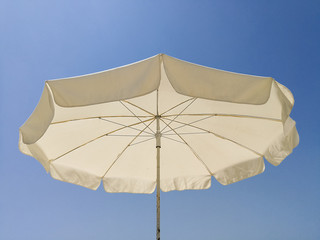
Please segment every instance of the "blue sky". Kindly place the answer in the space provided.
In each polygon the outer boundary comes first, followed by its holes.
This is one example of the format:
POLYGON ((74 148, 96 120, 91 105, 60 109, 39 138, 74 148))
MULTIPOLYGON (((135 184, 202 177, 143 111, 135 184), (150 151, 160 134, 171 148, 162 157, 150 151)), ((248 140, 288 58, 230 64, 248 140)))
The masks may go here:
POLYGON ((267 163, 265 172, 255 177, 224 187, 212 178, 212 188, 205 190, 162 193, 161 198, 161 239, 282 239, 320 239, 320 156, 319 106, 320 24, 320 1, 296 1, 268 0, 226 1, 204 0, 200 1, 180 0, 149 1, 145 0, 87 1, 0 0, 0 129, 1 133, 0 152, 0 239, 16 240, 25 239, 75 239, 79 240, 86 239, 151 239, 155 237, 156 200, 154 195, 114 194, 105 193, 102 188, 94 191, 52 179, 35 159, 24 155, 18 151, 18 129, 30 115, 39 100, 45 80, 91 73, 130 63, 152 56, 161 52, 188 61, 230 71, 272 77, 289 88, 294 94, 296 102, 291 115, 296 121, 301 143, 280 166, 274 167, 267 163))

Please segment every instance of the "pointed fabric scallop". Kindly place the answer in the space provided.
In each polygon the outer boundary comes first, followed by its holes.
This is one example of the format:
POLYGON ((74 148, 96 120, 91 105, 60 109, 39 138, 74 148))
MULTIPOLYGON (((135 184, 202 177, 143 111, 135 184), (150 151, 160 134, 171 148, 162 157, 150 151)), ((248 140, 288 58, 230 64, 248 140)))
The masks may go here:
POLYGON ((152 193, 156 186, 156 118, 159 118, 161 137, 160 184, 162 191, 193 189, 205 189, 211 187, 211 176, 215 177, 221 184, 230 184, 258 174, 264 171, 264 158, 274 165, 280 164, 300 142, 294 121, 289 116, 294 103, 293 96, 287 88, 269 77, 260 77, 223 71, 186 62, 163 54, 159 55, 122 67, 83 76, 47 81, 39 102, 33 113, 20 129, 19 147, 22 152, 37 159, 51 175, 55 179, 83 186, 92 189, 97 189, 102 181, 106 192, 152 193))

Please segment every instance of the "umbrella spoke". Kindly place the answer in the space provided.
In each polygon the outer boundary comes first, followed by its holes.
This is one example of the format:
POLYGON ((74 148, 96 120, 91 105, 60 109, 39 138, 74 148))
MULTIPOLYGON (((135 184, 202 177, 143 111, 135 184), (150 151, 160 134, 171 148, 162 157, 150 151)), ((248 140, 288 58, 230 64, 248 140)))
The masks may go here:
POLYGON ((283 120, 279 119, 271 118, 255 116, 248 115, 232 114, 222 114, 212 113, 209 113, 205 114, 177 114, 161 115, 164 117, 173 117, 178 115, 181 116, 214 116, 231 117, 248 118, 262 119, 264 120, 277 121, 281 122, 283 120))
MULTIPOLYGON (((127 115, 113 115, 109 116, 105 115, 107 116, 98 116, 82 118, 73 119, 61 121, 56 122, 52 122, 50 125, 58 124, 63 123, 74 121, 85 120, 95 119, 102 118, 137 118, 135 117, 137 116, 127 115)), ((147 116, 142 115, 136 117, 142 118, 150 118, 150 116, 147 116)))
MULTIPOLYGON (((200 119, 197 120, 189 123, 190 124, 191 124, 205 120, 214 116, 215 115, 213 115, 200 119)), ((176 130, 180 128, 182 128, 186 126, 186 124, 183 124, 183 125, 172 129, 176 130)), ((165 134, 172 131, 173 130, 168 130, 163 133, 164 134, 165 134)), ((207 132, 206 130, 205 132, 207 132)))
POLYGON ((145 112, 151 115, 151 116, 155 116, 155 115, 143 108, 130 102, 126 100, 122 100, 122 101, 127 103, 145 112))
MULTIPOLYGON (((109 134, 108 137, 112 137, 116 136, 116 137, 120 136, 127 137, 133 137, 137 135, 131 134, 109 134)), ((138 137, 146 137, 150 138, 150 135, 141 135, 138 137)))
POLYGON ((180 113, 173 118, 168 125, 167 123, 166 125, 160 132, 162 133, 169 125, 170 127, 170 125, 176 118, 180 116, 180 114, 186 110, 192 103, 194 103, 197 98, 193 98, 193 100, 181 111, 180 112, 180 113))
MULTIPOLYGON (((151 137, 153 138, 150 138, 137 142, 130 145, 131 146, 143 143, 149 141, 153 139, 155 139, 155 137, 151 137)), ((138 136, 141 137, 141 136, 142 135, 138 136)))
POLYGON ((205 131, 212 134, 217 137, 222 139, 227 140, 235 144, 236 144, 241 147, 253 152, 254 153, 262 157, 264 156, 260 153, 240 143, 228 138, 213 132, 199 127, 195 126, 191 124, 178 121, 174 120, 174 122, 186 125, 187 126, 189 126, 200 130, 205 131))
MULTIPOLYGON (((172 138, 162 135, 161 136, 161 137, 171 140, 177 142, 184 144, 185 144, 185 143, 172 138)), ((171 135, 175 135, 177 134, 173 134, 171 135)))
POLYGON ((118 101, 128 110, 136 117, 141 121, 139 122, 141 122, 146 126, 147 126, 148 129, 154 134, 156 133, 147 125, 137 116, 134 112, 130 109, 121 101, 118 101))
POLYGON ((208 167, 202 160, 200 157, 190 145, 186 142, 184 138, 182 138, 182 136, 178 134, 175 130, 164 121, 162 120, 164 119, 160 119, 167 127, 171 128, 171 129, 184 143, 185 144, 188 146, 191 151, 195 156, 204 166, 210 174, 210 175, 214 175, 213 174, 208 167))
MULTIPOLYGON (((188 135, 203 134, 210 134, 207 132, 192 132, 190 133, 178 133, 181 135, 188 135)), ((174 133, 170 133, 172 134, 164 134, 166 135, 162 134, 161 136, 168 136, 177 135, 174 133)), ((170 131, 172 131, 171 129, 170 131)))
MULTIPOLYGON (((122 124, 118 122, 116 122, 102 118, 98 118, 100 119, 108 122, 122 126, 124 126, 130 128, 134 130, 141 131, 141 129, 139 129, 125 125, 126 124, 122 124)), ((145 131, 145 133, 152 135, 154 135, 152 133, 145 131)))
MULTIPOLYGON (((59 156, 54 159, 49 160, 49 162, 52 162, 74 151, 88 144, 105 136, 109 136, 111 134, 124 129, 128 127, 129 127, 141 124, 142 122, 138 122, 139 123, 130 124, 132 125, 122 127, 104 134, 99 136, 76 147, 59 156)), ((150 121, 152 122, 149 125, 155 120, 154 118, 150 118, 150 119, 143 121, 143 124, 144 123, 150 121)), ((146 129, 145 127, 144 129, 140 131, 139 135, 146 129)))
POLYGON ((139 132, 129 143, 118 155, 116 158, 109 167, 106 171, 101 178, 102 180, 105 176, 114 165, 116 162, 128 148, 128 147, 132 146, 132 144, 146 128, 148 128, 155 120, 155 118, 150 119, 153 120, 147 125, 146 126, 146 127, 139 132))
POLYGON ((189 99, 188 99, 172 107, 161 114, 162 115, 168 112, 181 105, 185 103, 194 99, 196 98, 191 98, 189 99))

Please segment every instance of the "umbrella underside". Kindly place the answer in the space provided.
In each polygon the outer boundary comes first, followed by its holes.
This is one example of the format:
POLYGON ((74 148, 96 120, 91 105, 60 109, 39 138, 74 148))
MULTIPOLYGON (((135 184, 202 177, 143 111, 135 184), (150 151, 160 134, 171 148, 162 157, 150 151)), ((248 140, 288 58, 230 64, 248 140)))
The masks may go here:
POLYGON ((298 143, 298 136, 294 122, 289 116, 293 103, 292 95, 286 88, 272 79, 225 72, 192 64, 163 55, 158 55, 152 58, 121 68, 95 74, 60 80, 48 81, 45 89, 37 108, 26 123, 20 128, 20 150, 24 153, 32 156, 39 160, 53 178, 83 186, 92 189, 97 189, 102 181, 106 192, 152 193, 155 189, 157 176, 156 145, 156 118, 159 118, 161 138, 160 185, 162 191, 210 188, 212 175, 222 184, 230 184, 258 174, 264 171, 264 159, 277 166, 292 150, 298 143))

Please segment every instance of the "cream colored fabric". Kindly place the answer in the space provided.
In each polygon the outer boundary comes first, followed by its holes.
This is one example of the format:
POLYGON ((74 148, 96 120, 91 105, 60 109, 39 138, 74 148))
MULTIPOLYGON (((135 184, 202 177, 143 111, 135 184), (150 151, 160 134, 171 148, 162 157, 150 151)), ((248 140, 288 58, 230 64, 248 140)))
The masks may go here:
POLYGON ((37 159, 51 175, 55 179, 80 185, 92 189, 97 189, 102 181, 106 192, 152 193, 156 186, 156 145, 155 138, 156 126, 155 115, 160 114, 161 143, 160 166, 160 183, 162 191, 210 188, 212 175, 222 184, 229 184, 258 174, 264 171, 264 158, 274 165, 278 165, 298 144, 299 138, 294 122, 289 116, 294 103, 293 96, 288 89, 271 78, 232 73, 193 64, 162 54, 122 67, 102 72, 77 77, 47 81, 38 105, 30 117, 20 129, 19 147, 22 152, 37 159))

